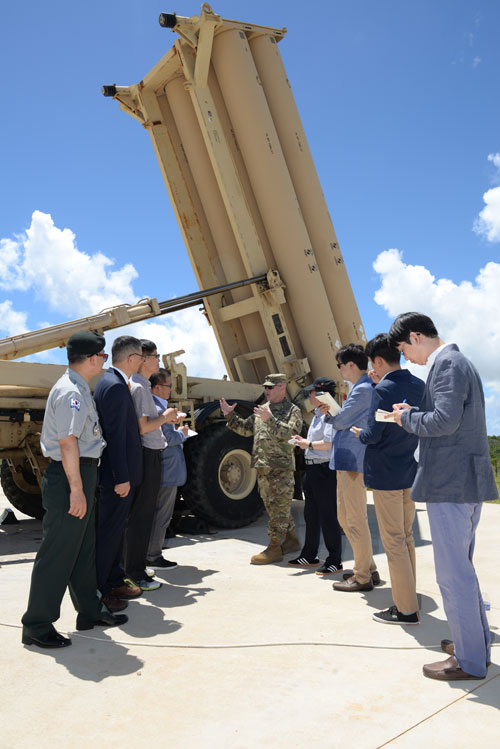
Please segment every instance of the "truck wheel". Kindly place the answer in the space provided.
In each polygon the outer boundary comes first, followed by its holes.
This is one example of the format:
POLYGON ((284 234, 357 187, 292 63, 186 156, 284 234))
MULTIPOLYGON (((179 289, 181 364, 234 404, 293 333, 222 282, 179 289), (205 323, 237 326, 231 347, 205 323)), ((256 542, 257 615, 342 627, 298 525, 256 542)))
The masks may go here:
POLYGON ((212 424, 203 429, 197 437, 191 438, 185 442, 184 447, 187 465, 187 482, 182 488, 182 495, 194 513, 213 525, 223 528, 238 528, 252 523, 263 513, 264 507, 257 488, 257 473, 250 465, 253 438, 241 437, 227 428, 225 422, 212 424))
MULTIPOLYGON (((16 484, 7 461, 1 461, 0 474, 1 485, 5 496, 13 507, 24 514, 37 519, 42 519, 44 512, 41 497, 41 493, 29 493, 23 490, 16 484)), ((36 485, 36 481, 33 475, 33 480, 36 485)), ((28 478, 24 476, 25 481, 28 478)), ((29 483, 31 483, 28 477, 29 483)))

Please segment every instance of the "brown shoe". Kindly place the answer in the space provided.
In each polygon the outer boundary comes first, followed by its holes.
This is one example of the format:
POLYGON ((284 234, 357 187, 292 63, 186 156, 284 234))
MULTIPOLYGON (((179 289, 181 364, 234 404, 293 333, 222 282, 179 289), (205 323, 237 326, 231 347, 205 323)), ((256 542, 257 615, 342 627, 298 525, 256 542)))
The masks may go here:
POLYGON ((111 590, 110 595, 116 597, 123 599, 133 599, 138 597, 142 595, 142 591, 140 587, 136 585, 129 582, 124 582, 124 584, 111 590))
MULTIPOLYGON (((372 582, 374 586, 377 586, 381 584, 381 579, 378 571, 374 570, 371 574, 371 576, 372 582)), ((353 574, 352 572, 348 572, 343 574, 343 578, 344 580, 348 580, 353 574)))
POLYGON ((450 681, 457 680, 478 680, 483 679, 487 676, 475 676, 467 673, 460 668, 456 659, 454 656, 450 656, 449 658, 443 661, 427 664, 423 666, 423 673, 426 677, 438 680, 450 681))
MULTIPOLYGON (((451 656, 455 655, 454 645, 453 641, 452 641, 448 639, 442 639, 440 645, 442 650, 446 653, 451 656)), ((488 668, 491 664, 491 661, 489 661, 485 664, 488 668)))
POLYGON ((352 575, 342 582, 334 582, 332 586, 334 590, 346 592, 367 591, 373 590, 373 583, 371 580, 367 583, 359 583, 356 579, 354 575, 352 575))
POLYGON ((443 639, 440 644, 442 651, 449 655, 450 656, 454 656, 455 654, 453 641, 452 641, 448 639, 443 639))
POLYGON ((128 606, 128 602, 126 600, 122 600, 116 596, 111 595, 107 596, 103 596, 101 600, 106 606, 110 612, 120 611, 124 609, 128 606))

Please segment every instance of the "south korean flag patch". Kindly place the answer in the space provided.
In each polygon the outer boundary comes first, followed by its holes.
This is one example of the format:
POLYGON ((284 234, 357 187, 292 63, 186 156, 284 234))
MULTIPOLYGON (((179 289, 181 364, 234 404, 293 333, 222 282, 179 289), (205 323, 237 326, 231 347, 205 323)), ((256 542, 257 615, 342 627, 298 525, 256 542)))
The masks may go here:
POLYGON ((70 408, 73 408, 77 410, 78 411, 80 411, 81 406, 81 402, 76 398, 71 398, 70 401, 70 408))

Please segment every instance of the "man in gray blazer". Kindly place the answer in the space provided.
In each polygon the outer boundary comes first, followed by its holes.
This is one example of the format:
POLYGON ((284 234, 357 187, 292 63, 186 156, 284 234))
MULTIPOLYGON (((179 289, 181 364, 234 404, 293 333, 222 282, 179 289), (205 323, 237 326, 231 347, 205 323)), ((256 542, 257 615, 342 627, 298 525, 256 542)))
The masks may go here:
POLYGON ((449 656, 446 660, 422 666, 425 677, 443 680, 480 679, 485 677, 490 658, 490 634, 478 581, 472 562, 476 531, 483 501, 496 499, 498 495, 490 460, 485 419, 485 405, 481 380, 475 367, 459 350, 455 344, 446 344, 440 337, 431 319, 419 313, 409 312, 398 316, 390 328, 390 339, 409 361, 431 367, 420 407, 409 404, 394 404, 396 422, 407 431, 419 436, 419 453, 417 473, 411 491, 412 500, 426 502, 434 551, 436 574, 453 640, 441 640, 441 647, 449 656))

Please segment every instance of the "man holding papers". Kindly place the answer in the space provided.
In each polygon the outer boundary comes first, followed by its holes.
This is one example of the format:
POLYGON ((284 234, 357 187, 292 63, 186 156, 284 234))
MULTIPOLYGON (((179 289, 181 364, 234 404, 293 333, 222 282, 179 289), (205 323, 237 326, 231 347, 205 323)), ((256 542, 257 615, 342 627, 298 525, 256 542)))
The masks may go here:
POLYGON ((361 443, 367 446, 364 458, 364 481, 373 491, 374 502, 381 539, 388 559, 394 605, 387 610, 372 614, 376 621, 389 624, 419 624, 418 604, 416 592, 415 551, 412 528, 416 507, 410 497, 410 489, 416 473, 417 466, 414 456, 418 441, 417 437, 408 433, 403 434, 396 424, 377 420, 375 413, 379 410, 392 412, 392 403, 406 401, 414 405, 419 405, 424 391, 424 382, 400 367, 400 352, 391 345, 387 334, 380 334, 367 343, 365 351, 370 360, 377 383, 372 393, 368 423, 365 429, 353 428, 361 443))
POLYGON ((337 471, 337 508, 338 520, 352 547, 354 558, 354 575, 348 575, 344 581, 333 583, 333 589, 348 592, 373 590, 373 584, 378 584, 380 580, 373 557, 371 537, 367 519, 366 500, 366 490, 363 481, 363 461, 365 448, 350 430, 354 425, 362 428, 366 426, 372 391, 372 384, 367 374, 368 359, 362 346, 350 344, 339 349, 335 357, 342 377, 353 385, 341 411, 333 417, 329 414, 329 404, 321 404, 320 411, 326 415, 325 421, 332 424, 336 432, 334 439, 330 468, 337 471))
POLYGON ((440 338, 432 320, 423 314, 411 312, 397 316, 388 335, 408 361, 430 367, 422 402, 416 409, 411 402, 394 404, 397 422, 407 432, 419 436, 419 464, 410 495, 414 501, 426 502, 434 551, 436 574, 453 640, 441 640, 442 650, 449 656, 446 660, 424 665, 423 672, 426 677, 440 680, 481 679, 485 677, 490 656, 490 634, 477 577, 473 565, 475 533, 480 517, 483 501, 496 499, 498 495, 490 460, 485 419, 485 401, 480 377, 474 366, 459 350, 455 344, 447 344, 440 338))

